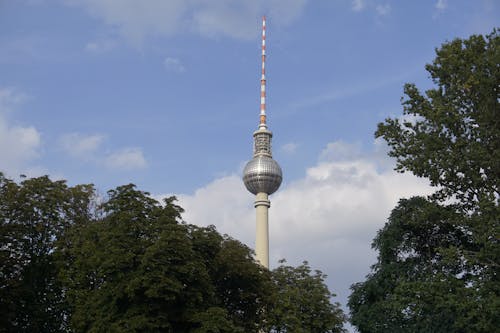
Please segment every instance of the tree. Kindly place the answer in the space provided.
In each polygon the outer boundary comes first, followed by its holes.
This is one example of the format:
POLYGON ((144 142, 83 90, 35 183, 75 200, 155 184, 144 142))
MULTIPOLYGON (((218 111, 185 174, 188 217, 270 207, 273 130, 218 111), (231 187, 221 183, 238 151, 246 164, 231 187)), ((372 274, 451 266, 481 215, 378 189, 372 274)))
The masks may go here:
POLYGON ((125 185, 109 192, 109 199, 103 204, 104 218, 71 229, 69 246, 61 250, 61 258, 66 264, 63 274, 68 293, 68 300, 72 307, 71 323, 76 332, 214 332, 256 332, 261 326, 260 307, 265 306, 268 278, 264 271, 253 259, 250 249, 229 237, 218 234, 213 227, 201 228, 181 222, 182 207, 175 205, 175 197, 167 198, 163 205, 149 197, 148 193, 136 190, 133 185, 125 185))
POLYGON ((275 296, 272 292, 272 285, 271 276, 268 270, 264 268, 254 260, 253 251, 238 241, 224 235, 223 241, 220 245, 220 249, 210 266, 213 270, 211 274, 216 293, 216 300, 215 304, 226 310, 232 322, 244 332, 256 332, 261 329, 264 322, 266 310, 269 308, 273 301, 275 296))
POLYGON ((464 209, 474 209, 487 202, 498 204, 500 164, 500 119, 499 115, 500 79, 500 37, 497 30, 485 37, 475 35, 466 40, 457 39, 442 45, 441 49, 436 50, 437 56, 433 63, 425 66, 437 88, 427 90, 424 97, 413 84, 406 84, 404 90, 406 97, 403 101, 403 117, 399 119, 386 119, 385 123, 379 124, 375 137, 383 137, 388 143, 391 149, 388 155, 396 158, 398 171, 411 171, 417 176, 429 178, 432 185, 441 187, 434 196, 439 200, 454 198, 464 209))
POLYGON ((351 321, 362 332, 457 332, 472 331, 470 326, 476 323, 478 318, 473 317, 477 312, 475 308, 478 304, 471 289, 467 287, 468 279, 462 276, 463 264, 456 260, 450 261, 442 251, 447 248, 473 246, 471 238, 460 225, 460 215, 454 209, 443 207, 422 197, 416 197, 409 199, 403 199, 392 212, 388 222, 373 241, 372 247, 379 252, 378 260, 366 281, 352 286, 353 291, 348 300, 352 315, 351 321))
POLYGON ((58 270, 53 254, 57 249, 57 242, 63 238, 68 226, 81 223, 91 217, 91 202, 94 192, 92 185, 80 185, 69 188, 64 181, 51 181, 47 176, 23 180, 20 185, 6 178, 0 173, 0 309, 0 331, 13 332, 58 332, 67 330, 66 316, 68 311, 64 296, 64 292, 57 278, 58 270))
POLYGON ((268 324, 270 328, 270 332, 281 333, 322 333, 345 332, 343 328, 343 324, 345 320, 344 315, 338 303, 331 304, 331 298, 335 296, 328 289, 324 281, 327 276, 317 269, 313 274, 307 262, 297 267, 285 265, 285 261, 281 260, 281 265, 272 272, 273 280, 275 287, 274 305, 268 314, 268 324))
POLYGON ((283 265, 271 272, 255 262, 251 248, 228 236, 219 234, 214 226, 202 227, 187 224, 180 219, 183 209, 175 203, 175 197, 166 198, 162 204, 131 184, 108 191, 108 198, 99 203, 92 185, 67 186, 65 181, 51 181, 47 176, 24 180, 19 184, 6 178, 0 172, 0 307, 0 332, 141 332, 218 333, 259 332, 269 329, 273 332, 341 332, 344 319, 338 304, 329 302, 333 296, 324 283, 325 276, 319 271, 312 273, 307 263, 295 268, 283 265))
POLYGON ((457 39, 441 46, 433 63, 425 66, 437 87, 422 95, 414 85, 408 83, 404 89, 406 97, 403 101, 403 118, 387 120, 379 125, 375 136, 384 138, 390 146, 389 155, 396 158, 396 169, 401 172, 409 171, 420 177, 426 177, 438 189, 431 197, 402 200, 393 211, 386 226, 377 235, 372 246, 379 251, 378 260, 365 282, 353 284, 349 304, 353 323, 362 332, 418 332, 422 331, 443 332, 494 332, 500 319, 500 283, 498 273, 500 258, 499 233, 500 119, 499 115, 500 87, 500 37, 496 29, 488 36, 473 36, 465 40, 457 39))

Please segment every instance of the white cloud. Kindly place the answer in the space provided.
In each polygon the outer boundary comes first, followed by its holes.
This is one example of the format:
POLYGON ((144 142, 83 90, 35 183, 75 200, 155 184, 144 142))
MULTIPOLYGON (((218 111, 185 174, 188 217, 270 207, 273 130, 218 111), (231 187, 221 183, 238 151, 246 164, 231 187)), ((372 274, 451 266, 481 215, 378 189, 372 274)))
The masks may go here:
POLYGON ((106 166, 112 169, 133 170, 138 169, 142 169, 147 167, 147 163, 140 148, 126 148, 119 151, 113 153, 106 157, 104 161, 106 166))
POLYGON ((327 144, 326 148, 320 153, 319 160, 322 161, 329 161, 334 160, 338 161, 349 160, 353 160, 360 157, 361 151, 361 145, 358 143, 352 144, 348 144, 343 141, 336 141, 327 144))
POLYGON ((248 244, 253 244, 253 231, 252 216, 253 208, 251 195, 246 190, 239 175, 230 175, 215 180, 206 186, 195 191, 194 195, 186 195, 182 194, 177 196, 181 205, 186 211, 183 217, 187 222, 199 225, 208 225, 215 224, 220 232, 229 234, 248 244))
MULTIPOLYGON (((329 143, 321 154, 319 163, 307 169, 305 178, 290 182, 271 197, 270 222, 270 241, 271 265, 276 265, 278 259, 285 258, 295 265, 306 259, 316 268, 320 269, 329 275, 330 288, 337 293, 341 302, 345 304, 352 283, 362 280, 375 260, 375 255, 369 246, 376 233, 384 224, 390 212, 400 198, 421 194, 429 194, 431 190, 427 182, 408 174, 399 174, 392 170, 393 163, 386 157, 385 147, 377 140, 373 150, 364 154, 359 145, 340 142, 329 143)), ((253 196, 246 191, 238 174, 217 179, 191 195, 179 195, 180 205, 185 208, 184 219, 189 223, 200 225, 214 224, 220 232, 228 234, 253 247, 255 230, 255 214, 253 206, 253 196)))
POLYGON ((25 165, 25 163, 39 156, 38 150, 40 146, 41 140, 39 132, 32 126, 27 127, 15 126, 10 126, 5 120, 0 118, 0 169, 3 170, 14 172, 25 165))
POLYGON ((0 88, 0 114, 5 114, 12 111, 14 107, 21 103, 26 101, 29 97, 25 93, 20 92, 13 88, 0 88))
POLYGON ((117 29, 124 36, 135 43, 139 43, 147 36, 168 36, 180 32, 186 31, 198 33, 207 36, 226 36, 245 39, 252 38, 258 34, 258 18, 264 13, 269 13, 272 17, 276 24, 287 24, 296 18, 301 12, 307 0, 241 0, 237 1, 217 0, 208 1, 204 0, 147 0, 142 1, 130 0, 115 1, 111 0, 65 0, 67 4, 83 7, 92 15, 101 19, 107 24, 117 29))
POLYGON ((110 169, 117 170, 133 170, 147 168, 147 162, 141 149, 136 147, 130 147, 122 148, 116 151, 106 152, 103 147, 106 139, 106 135, 98 134, 86 135, 79 133, 67 133, 60 137, 59 142, 63 150, 71 157, 98 166, 104 166, 110 169))
POLYGON ((14 111, 15 107, 27 99, 26 95, 11 88, 0 88, 0 171, 7 173, 10 176, 17 176, 21 173, 27 173, 30 167, 30 163, 40 155, 41 135, 35 127, 31 126, 19 126, 10 124, 8 120, 8 114, 14 111))
POLYGON ((376 11, 379 16, 387 16, 389 13, 390 15, 391 9, 392 9, 390 4, 385 4, 383 5, 377 5, 376 7, 376 11))
POLYGON ((365 10, 369 10, 370 12, 374 10, 377 16, 380 17, 389 15, 392 9, 391 5, 389 3, 381 4, 377 4, 372 1, 364 0, 351 0, 351 6, 352 10, 356 12, 360 12, 365 10))
POLYGON ((288 154, 294 154, 296 151, 298 147, 298 144, 291 142, 290 143, 284 144, 281 148, 281 150, 288 154))
POLYGON ((355 11, 360 11, 364 9, 366 5, 365 0, 352 0, 352 9, 355 11))
POLYGON ((447 0, 438 0, 436 3, 435 8, 439 10, 445 10, 447 7, 447 0))
POLYGON ((84 135, 77 133, 69 133, 64 135, 60 138, 60 142, 64 150, 73 157, 77 157, 86 160, 94 158, 94 155, 101 145, 105 137, 99 134, 89 135, 84 135))
POLYGON ((154 34, 170 34, 176 30, 176 22, 183 13, 186 3, 182 0, 171 0, 167 1, 159 0, 138 1, 132 0, 124 0, 120 1, 108 0, 69 0, 65 3, 81 6, 85 9, 92 15, 103 20, 107 24, 119 30, 124 35, 134 41, 140 41, 145 35, 154 34))
POLYGON ((163 63, 166 70, 169 71, 180 73, 184 72, 185 71, 185 67, 184 66, 179 59, 170 57, 166 57, 163 63))

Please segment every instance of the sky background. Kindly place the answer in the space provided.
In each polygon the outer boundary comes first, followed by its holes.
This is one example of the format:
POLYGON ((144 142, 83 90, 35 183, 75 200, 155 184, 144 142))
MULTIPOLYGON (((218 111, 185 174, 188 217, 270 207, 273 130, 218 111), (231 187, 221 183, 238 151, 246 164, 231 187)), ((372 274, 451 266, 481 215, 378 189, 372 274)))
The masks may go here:
POLYGON ((252 132, 257 129, 260 93, 260 51, 261 15, 267 15, 267 101, 268 123, 273 133, 273 155, 283 168, 284 180, 280 190, 271 197, 270 226, 271 267, 282 257, 295 266, 305 260, 328 275, 327 284, 345 307, 351 283, 362 281, 377 257, 369 245, 400 197, 431 193, 427 181, 408 174, 396 174, 383 141, 373 139, 376 125, 388 117, 400 117, 403 83, 412 82, 424 90, 433 86, 423 66, 433 60, 436 47, 455 38, 492 32, 500 16, 500 2, 491 0, 464 1, 316 0, 141 0, 0 0, 0 170, 11 178, 49 174, 53 179, 66 179, 70 185, 93 182, 101 193, 120 185, 132 183, 156 197, 176 194, 185 210, 185 222, 201 225, 211 225, 253 247, 255 230, 253 198, 242 185, 241 171, 252 153, 252 132))

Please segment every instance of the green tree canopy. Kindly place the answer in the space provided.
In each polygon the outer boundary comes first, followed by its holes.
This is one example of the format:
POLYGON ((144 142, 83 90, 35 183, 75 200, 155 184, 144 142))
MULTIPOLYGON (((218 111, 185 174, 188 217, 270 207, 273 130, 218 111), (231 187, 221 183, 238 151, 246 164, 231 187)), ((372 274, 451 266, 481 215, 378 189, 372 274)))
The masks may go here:
POLYGON ((93 213, 91 203, 95 192, 91 185, 81 185, 70 187, 63 181, 51 181, 47 176, 23 180, 20 185, 8 179, 0 172, 0 310, 0 331, 13 332, 56 332, 66 329, 67 309, 60 284, 57 278, 58 269, 54 259, 54 252, 58 250, 57 244, 64 238, 69 226, 85 223, 93 213))
POLYGON ((404 86, 403 118, 388 119, 379 125, 375 136, 385 138, 391 149, 388 155, 396 158, 398 171, 409 171, 418 176, 429 178, 432 185, 440 186, 435 197, 439 199, 457 199, 459 204, 466 208, 475 208, 482 202, 498 202, 499 194, 500 154, 500 37, 497 30, 487 36, 474 35, 465 40, 459 39, 443 44, 441 48, 436 50, 436 57, 432 64, 427 64, 426 68, 437 87, 426 91, 424 96, 413 83, 404 86))
POLYGON ((470 287, 471 278, 465 275, 463 262, 447 255, 446 250, 457 247, 464 249, 474 247, 473 241, 469 234, 462 228, 460 215, 454 209, 443 207, 422 197, 416 197, 409 199, 403 199, 392 212, 388 222, 373 241, 373 246, 379 253, 378 262, 372 267, 373 271, 364 282, 353 285, 348 304, 352 314, 352 323, 362 332, 485 332, 489 330, 472 329, 482 327, 493 328, 494 309, 496 300, 493 296, 481 299, 474 289, 470 287))
POLYGON ((428 178, 438 190, 428 198, 415 198, 400 201, 392 213, 386 226, 379 232, 372 245, 379 253, 378 259, 365 281, 353 285, 349 303, 352 323, 362 332, 491 332, 496 330, 500 321, 500 280, 498 275, 500 258, 499 236, 500 116, 500 37, 496 29, 488 36, 473 36, 465 40, 457 39, 441 46, 433 63, 426 66, 437 88, 427 90, 423 96, 414 84, 406 84, 402 118, 388 119, 379 125, 375 136, 384 138, 390 146, 389 155, 397 159, 397 170, 428 178))
POLYGON ((18 184, 0 174, 0 332, 157 332, 196 333, 299 332, 341 332, 344 318, 339 306, 330 302, 332 296, 324 282, 325 275, 318 271, 312 273, 307 263, 295 268, 283 265, 271 272, 254 261, 253 253, 248 247, 228 236, 219 234, 213 226, 200 227, 183 222, 181 216, 183 209, 176 204, 175 197, 166 198, 162 204, 131 184, 109 191, 107 198, 98 198, 92 185, 67 186, 65 181, 51 181, 47 176, 23 180, 18 184))
POLYGON ((177 332, 254 332, 262 325, 262 315, 259 311, 270 299, 266 292, 270 282, 267 272, 253 260, 251 250, 236 240, 218 234, 213 227, 202 228, 182 223, 180 215, 183 210, 174 203, 175 198, 167 198, 163 205, 149 197, 148 193, 136 190, 133 185, 125 185, 109 192, 110 199, 103 205, 105 217, 80 228, 73 229, 70 238, 71 245, 62 251, 62 256, 67 264, 64 275, 68 291, 68 298, 72 308, 72 324, 76 332, 177 332))
POLYGON ((328 333, 345 332, 343 325, 345 318, 343 313, 338 303, 331 303, 331 300, 335 295, 330 292, 324 281, 326 277, 321 271, 317 270, 313 273, 307 262, 297 267, 286 265, 283 259, 281 265, 272 272, 276 292, 274 304, 268 315, 268 324, 271 328, 270 332, 281 333, 328 333))

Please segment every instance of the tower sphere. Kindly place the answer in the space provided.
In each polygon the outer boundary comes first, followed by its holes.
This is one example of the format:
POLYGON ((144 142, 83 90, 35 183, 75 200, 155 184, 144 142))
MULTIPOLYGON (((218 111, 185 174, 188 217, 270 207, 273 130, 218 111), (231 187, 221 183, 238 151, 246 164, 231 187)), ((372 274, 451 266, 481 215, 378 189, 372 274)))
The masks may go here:
POLYGON ((263 155, 257 155, 245 165, 243 173, 243 180, 247 190, 253 194, 262 193, 272 194, 277 191, 282 181, 282 171, 277 162, 270 157, 263 155))

